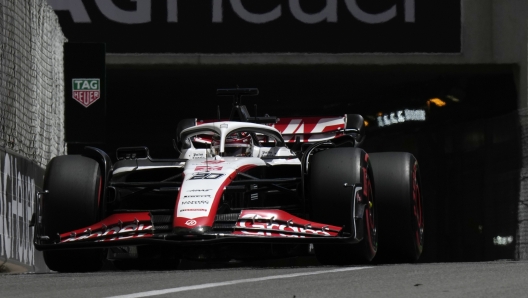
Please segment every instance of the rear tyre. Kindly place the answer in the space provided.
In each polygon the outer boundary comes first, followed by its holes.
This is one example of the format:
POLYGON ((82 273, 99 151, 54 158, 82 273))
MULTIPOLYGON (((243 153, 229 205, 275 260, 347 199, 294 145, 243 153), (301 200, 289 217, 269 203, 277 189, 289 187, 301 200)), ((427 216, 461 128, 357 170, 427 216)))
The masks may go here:
POLYGON ((310 174, 309 178, 313 221, 339 226, 344 226, 344 231, 352 237, 357 233, 356 238, 361 241, 357 243, 327 244, 314 244, 315 254, 320 263, 330 265, 338 265, 361 264, 371 261, 377 253, 377 207, 374 201, 374 195, 371 184, 372 171, 371 171, 368 156, 363 150, 356 148, 334 148, 317 153, 310 159, 309 170, 310 174), (349 184, 360 184, 364 187, 354 196, 353 187, 344 187, 345 183, 349 184), (354 215, 354 203, 357 214, 357 219, 354 215))
POLYGON ((380 248, 375 261, 389 263, 412 262, 417 261, 422 253, 424 240, 424 221, 422 207, 422 201, 420 173, 419 167, 416 159, 412 154, 403 152, 370 153, 371 163, 374 171, 375 189, 379 215, 379 242, 380 248))
MULTIPOLYGON (((46 169, 44 184, 44 189, 50 192, 43 197, 42 215, 43 233, 55 241, 59 234, 71 231, 94 224, 99 220, 99 206, 101 198, 102 188, 101 170, 99 164, 94 160, 86 157, 74 155, 56 157, 50 161, 46 169)), ((104 253, 103 249, 83 249, 75 250, 43 251, 45 263, 51 270, 65 272, 77 272, 96 271, 101 269, 104 253)))

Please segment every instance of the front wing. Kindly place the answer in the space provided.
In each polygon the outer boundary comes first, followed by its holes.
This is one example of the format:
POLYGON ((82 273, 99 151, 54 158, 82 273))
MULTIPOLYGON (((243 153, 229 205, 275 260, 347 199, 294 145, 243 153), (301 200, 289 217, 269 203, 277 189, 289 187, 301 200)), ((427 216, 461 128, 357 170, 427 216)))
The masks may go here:
POLYGON ((244 210, 236 216, 217 215, 216 226, 220 226, 221 231, 216 230, 200 234, 194 233, 185 234, 169 232, 165 230, 158 231, 154 222, 154 217, 151 212, 131 212, 114 214, 91 226, 52 236, 40 234, 40 223, 36 224, 34 240, 35 247, 39 250, 126 246, 150 244, 168 244, 186 246, 206 245, 214 243, 327 243, 346 242, 350 243, 359 242, 349 233, 343 232, 343 227, 312 222, 300 218, 281 210, 267 210, 244 210))

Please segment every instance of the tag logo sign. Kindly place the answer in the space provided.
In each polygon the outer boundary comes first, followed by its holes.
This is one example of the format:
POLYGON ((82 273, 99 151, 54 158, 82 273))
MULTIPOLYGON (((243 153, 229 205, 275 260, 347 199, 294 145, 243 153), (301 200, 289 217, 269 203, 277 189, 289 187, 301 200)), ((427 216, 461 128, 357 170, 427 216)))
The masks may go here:
POLYGON ((88 107, 98 100, 100 97, 101 92, 101 88, 100 79, 72 79, 72 95, 73 99, 74 99, 85 107, 88 107))

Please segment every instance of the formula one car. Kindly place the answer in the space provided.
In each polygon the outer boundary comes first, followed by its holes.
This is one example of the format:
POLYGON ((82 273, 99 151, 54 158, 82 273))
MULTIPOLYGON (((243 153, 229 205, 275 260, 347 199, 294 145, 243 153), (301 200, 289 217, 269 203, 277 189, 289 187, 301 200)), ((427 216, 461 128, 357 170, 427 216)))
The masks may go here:
POLYGON ((217 94, 234 98, 229 120, 208 120, 184 119, 179 122, 174 147, 179 153, 178 159, 153 159, 146 147, 118 148, 115 164, 105 152, 93 147, 86 147, 82 155, 69 155, 56 157, 50 161, 46 169, 43 192, 38 194, 35 221, 34 245, 43 252, 45 261, 49 269, 63 272, 100 270, 104 260, 110 260, 120 269, 140 268, 147 263, 176 267, 181 259, 212 261, 249 260, 314 254, 322 264, 356 264, 379 260, 391 262, 412 262, 417 260, 422 252, 424 232, 420 172, 417 161, 411 153, 393 152, 368 154, 358 146, 363 142, 365 126, 362 116, 355 114, 333 117, 311 117, 283 118, 250 116, 241 100, 243 96, 258 95, 258 89, 251 88, 218 89, 217 94))

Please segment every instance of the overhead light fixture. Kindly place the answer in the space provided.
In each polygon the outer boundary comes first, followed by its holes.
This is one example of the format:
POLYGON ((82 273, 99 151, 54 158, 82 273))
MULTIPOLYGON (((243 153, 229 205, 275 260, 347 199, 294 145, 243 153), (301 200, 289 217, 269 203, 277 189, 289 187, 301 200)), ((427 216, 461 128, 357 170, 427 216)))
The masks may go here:
POLYGON ((428 105, 428 106, 432 103, 437 106, 440 107, 442 107, 446 105, 446 102, 438 98, 433 98, 427 101, 428 105))
POLYGON ((451 95, 450 95, 445 96, 452 101, 457 103, 461 101, 456 97, 451 95))
POLYGON ((513 243, 514 239, 513 236, 507 236, 503 237, 499 236, 497 236, 493 238, 493 244, 496 245, 501 246, 505 246, 510 244, 513 243))
POLYGON ((412 121, 426 121, 426 111, 421 109, 415 110, 404 109, 406 110, 401 110, 385 114, 382 114, 377 117, 378 127, 382 127, 389 126, 395 124, 407 122, 412 121))

